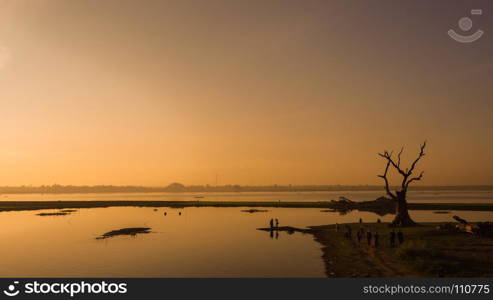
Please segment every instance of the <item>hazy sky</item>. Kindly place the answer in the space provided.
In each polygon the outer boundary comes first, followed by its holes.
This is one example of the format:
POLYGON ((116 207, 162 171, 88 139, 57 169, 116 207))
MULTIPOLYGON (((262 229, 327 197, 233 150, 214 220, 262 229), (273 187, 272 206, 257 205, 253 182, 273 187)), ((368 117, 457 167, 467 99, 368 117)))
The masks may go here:
POLYGON ((385 163, 376 155, 380 150, 406 147, 405 158, 414 158, 422 141, 429 140, 429 148, 421 166, 425 171, 424 184, 493 184, 493 41, 493 4, 489 1, 361 1, 357 0, 323 1, 298 0, 148 1, 104 0, 58 1, 0 0, 0 185, 43 184, 123 184, 164 185, 174 181, 190 184, 213 184, 217 173, 221 184, 377 184, 385 163), (461 44, 450 39, 446 33, 450 28, 458 31, 458 19, 470 15, 470 8, 483 8, 483 16, 473 16, 473 32, 481 28, 486 34, 473 44, 461 44))

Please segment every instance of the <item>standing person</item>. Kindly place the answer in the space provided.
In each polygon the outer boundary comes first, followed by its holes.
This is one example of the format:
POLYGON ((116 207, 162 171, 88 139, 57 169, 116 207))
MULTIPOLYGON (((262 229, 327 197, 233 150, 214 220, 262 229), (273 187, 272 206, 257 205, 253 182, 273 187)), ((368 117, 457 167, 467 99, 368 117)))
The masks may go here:
POLYGON ((379 247, 379 236, 378 232, 375 232, 374 237, 374 247, 377 248, 379 247))
POLYGON ((361 217, 359 220, 360 225, 362 222, 363 222, 361 217))
POLYGON ((350 226, 348 225, 346 225, 346 237, 348 238, 352 238, 352 230, 350 226))
POLYGON ((394 228, 390 233, 390 245, 391 247, 395 247, 395 242, 396 234, 394 228))
POLYGON ((398 234, 397 232, 397 237, 400 245, 403 244, 404 240, 404 236, 401 230, 399 228, 398 234))
POLYGON ((371 243, 372 235, 369 229, 366 234, 367 242, 368 246, 371 246, 371 243))
POLYGON ((277 218, 275 220, 275 227, 278 228, 279 226, 279 222, 277 218))
POLYGON ((358 230, 357 233, 357 240, 359 244, 361 241, 362 236, 361 231, 362 230, 358 230))
POLYGON ((270 224, 270 228, 273 229, 274 227, 274 221, 271 217, 269 224, 270 224))

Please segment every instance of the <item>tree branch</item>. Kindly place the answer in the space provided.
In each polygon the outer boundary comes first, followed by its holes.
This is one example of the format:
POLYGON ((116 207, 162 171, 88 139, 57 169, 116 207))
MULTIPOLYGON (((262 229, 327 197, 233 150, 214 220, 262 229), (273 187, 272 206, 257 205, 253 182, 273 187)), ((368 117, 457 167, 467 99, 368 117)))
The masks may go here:
POLYGON ((406 190, 407 188, 411 182, 416 181, 420 181, 422 179, 424 172, 425 171, 422 171, 419 176, 412 178, 406 183, 406 190))
POLYGON ((388 170, 391 163, 391 161, 389 160, 387 160, 387 164, 383 175, 379 175, 377 176, 383 179, 384 179, 385 183, 385 188, 388 195, 393 199, 397 199, 397 196, 393 194, 390 190, 390 188, 387 176, 388 170))
MULTIPOLYGON (((407 173, 403 171, 396 162, 395 163, 392 157, 393 152, 389 153, 388 151, 384 151, 384 153, 379 153, 380 156, 388 160, 388 161, 401 175, 405 176, 406 174, 407 173)), ((400 154, 399 155, 400 157, 400 154)), ((399 163, 400 165, 400 162, 399 163)))
POLYGON ((398 159, 397 166, 400 167, 401 159, 401 155, 404 149, 404 148, 403 146, 398 154, 398 159))
POLYGON ((424 150, 426 146, 427 142, 425 140, 424 142, 420 148, 420 152, 418 156, 412 164, 408 172, 407 173, 409 177, 412 173, 415 167, 418 162, 425 154, 424 150))
POLYGON ((397 156, 397 163, 393 158, 393 152, 384 151, 383 153, 377 153, 388 161, 383 175, 379 175, 377 176, 385 180, 385 187, 388 195, 395 199, 397 195, 391 192, 387 176, 389 167, 392 165, 403 177, 401 183, 402 191, 407 191, 408 187, 412 182, 421 180, 424 172, 421 172, 419 176, 410 178, 417 164, 424 155, 425 157, 425 150, 427 143, 425 140, 420 147, 420 151, 417 158, 413 162, 410 167, 405 169, 405 172, 401 167, 401 156, 404 150, 403 146, 397 156))

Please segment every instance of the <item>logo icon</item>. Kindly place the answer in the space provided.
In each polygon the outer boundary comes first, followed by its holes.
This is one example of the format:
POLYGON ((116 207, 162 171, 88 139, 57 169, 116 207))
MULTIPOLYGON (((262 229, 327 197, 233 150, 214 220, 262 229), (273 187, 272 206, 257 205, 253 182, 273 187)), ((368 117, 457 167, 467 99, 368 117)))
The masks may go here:
MULTIPOLYGON (((458 42, 465 43, 471 43, 479 39, 484 33, 485 32, 481 30, 477 30, 477 31, 469 35, 465 35, 457 33, 457 32, 452 29, 451 29, 447 32, 450 37, 458 42)), ((458 22, 459 28, 464 32, 470 31, 473 25, 472 19, 468 17, 462 17, 458 22)), ((472 9, 471 11, 471 15, 482 15, 482 9, 472 9)))
POLYGON ((10 296, 16 296, 21 292, 18 290, 16 290, 16 285, 20 282, 18 281, 14 281, 14 284, 10 284, 7 289, 3 291, 5 295, 10 296))

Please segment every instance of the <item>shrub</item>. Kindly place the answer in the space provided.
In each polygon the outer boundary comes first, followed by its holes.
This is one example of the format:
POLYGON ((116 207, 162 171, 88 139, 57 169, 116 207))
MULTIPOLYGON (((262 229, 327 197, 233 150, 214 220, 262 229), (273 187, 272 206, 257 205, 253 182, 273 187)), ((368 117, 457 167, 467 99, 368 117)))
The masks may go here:
POLYGON ((396 251, 397 256, 404 260, 413 260, 422 259, 426 260, 428 259, 432 259, 438 256, 438 252, 432 248, 430 248, 426 242, 421 240, 410 240, 412 241, 407 241, 400 246, 396 251))

